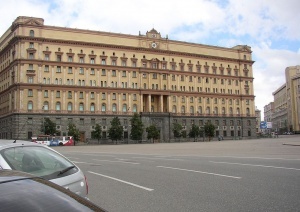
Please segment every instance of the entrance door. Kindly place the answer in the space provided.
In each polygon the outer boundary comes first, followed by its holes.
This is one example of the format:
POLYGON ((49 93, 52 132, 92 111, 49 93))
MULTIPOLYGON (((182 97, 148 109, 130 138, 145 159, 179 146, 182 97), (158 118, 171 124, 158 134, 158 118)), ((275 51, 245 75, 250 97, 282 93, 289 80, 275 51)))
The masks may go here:
POLYGON ((85 142, 85 132, 80 132, 80 137, 79 135, 80 139, 80 142, 85 142))

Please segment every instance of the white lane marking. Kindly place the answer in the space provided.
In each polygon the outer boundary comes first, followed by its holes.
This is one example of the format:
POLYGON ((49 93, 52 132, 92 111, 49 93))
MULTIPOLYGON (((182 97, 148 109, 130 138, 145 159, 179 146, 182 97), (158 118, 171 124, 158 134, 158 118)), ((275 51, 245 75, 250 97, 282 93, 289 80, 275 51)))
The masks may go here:
POLYGON ((202 171, 192 170, 177 168, 171 167, 161 166, 157 166, 158 168, 162 168, 171 169, 185 171, 199 173, 212 175, 231 178, 237 179, 241 179, 241 177, 232 176, 228 175, 224 175, 215 173, 204 172, 202 171))
POLYGON ((230 164, 236 165, 249 166, 259 167, 270 168, 282 169, 295 170, 300 171, 300 169, 294 168, 283 167, 269 166, 263 165, 249 164, 237 163, 223 162, 209 161, 210 162, 215 163, 230 164))
POLYGON ((148 159, 153 160, 151 159, 158 160, 172 160, 181 161, 185 161, 182 159, 174 159, 160 158, 154 158, 140 157, 131 157, 133 158, 144 159, 148 159))
POLYGON ((149 188, 142 186, 129 182, 119 179, 105 175, 104 175, 97 173, 89 171, 87 172, 104 177, 114 180, 118 181, 119 182, 120 182, 136 187, 149 191, 153 191, 154 189, 149 188))
POLYGON ((72 157, 68 157, 68 159, 80 159, 78 158, 72 157))
POLYGON ((76 163, 81 164, 79 163, 84 164, 97 165, 102 165, 100 164, 91 163, 85 162, 73 161, 71 162, 78 164, 76 163))
POLYGON ((141 164, 139 163, 132 162, 120 161, 116 161, 106 160, 92 159, 96 161, 110 162, 121 163, 134 164, 141 164))

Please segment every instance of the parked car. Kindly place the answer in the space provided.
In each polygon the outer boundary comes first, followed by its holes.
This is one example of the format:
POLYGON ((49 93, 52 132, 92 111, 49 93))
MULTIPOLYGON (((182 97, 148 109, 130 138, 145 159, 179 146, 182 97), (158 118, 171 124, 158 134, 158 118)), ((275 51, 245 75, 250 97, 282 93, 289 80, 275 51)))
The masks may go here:
POLYGON ((38 143, 40 144, 44 144, 48 146, 74 146, 75 142, 72 136, 58 136, 44 135, 40 135, 36 137, 32 137, 32 142, 38 143))
POLYGON ((86 178, 82 171, 73 163, 65 157, 56 151, 50 148, 45 145, 37 144, 32 142, 24 141, 19 141, 5 140, 0 140, 0 169, 8 169, 21 171, 29 173, 34 175, 51 181, 70 190, 83 197, 87 198, 88 192, 88 186, 86 178))
POLYGON ((40 211, 45 212, 52 211, 97 211, 101 212, 106 211, 88 200, 79 196, 72 192, 58 185, 39 177, 26 173, 18 171, 10 170, 0 170, 0 205, 1 211, 32 211, 36 212, 40 211))

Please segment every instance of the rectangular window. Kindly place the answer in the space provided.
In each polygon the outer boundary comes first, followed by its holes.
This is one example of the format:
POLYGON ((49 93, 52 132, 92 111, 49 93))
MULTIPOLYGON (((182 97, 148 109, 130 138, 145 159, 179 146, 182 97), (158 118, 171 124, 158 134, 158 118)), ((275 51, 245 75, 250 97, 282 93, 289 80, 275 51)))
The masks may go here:
POLYGON ((136 72, 137 71, 133 71, 132 73, 132 77, 135 78, 137 77, 136 72))
POLYGON ((112 100, 116 100, 116 93, 113 93, 112 96, 112 100))
POLYGON ((33 95, 33 91, 34 90, 30 89, 28 91, 28 97, 32 97, 33 95))
POLYGON ((125 100, 126 100, 126 94, 123 94, 123 95, 122 99, 125 100))
POLYGON ((84 58, 82 57, 79 58, 79 63, 84 63, 84 58))
POLYGON ((126 61, 122 61, 122 66, 126 66, 126 61))
POLYGON ((44 93, 44 97, 47 98, 48 98, 48 90, 45 90, 44 93))
POLYGON ((90 98, 93 99, 95 98, 95 93, 93 92, 91 92, 90 98))
POLYGON ((95 59, 93 58, 91 58, 90 61, 91 64, 95 64, 95 59))
POLYGON ((61 73, 61 67, 59 66, 57 66, 57 71, 55 72, 60 73, 61 73))
POLYGON ((193 76, 189 76, 189 82, 193 82, 193 76))
POLYGON ((68 62, 73 62, 73 56, 68 56, 68 62))
POLYGON ((95 71, 94 68, 91 68, 91 75, 95 75, 95 71))
POLYGON ((102 65, 106 65, 106 60, 104 59, 102 59, 101 62, 102 65))
POLYGON ((34 53, 29 53, 29 59, 34 59, 34 53))
POLYGON ((71 74, 72 74, 72 67, 69 67, 68 69, 68 73, 71 74))
POLYGON ((61 55, 57 55, 57 62, 61 62, 61 55))
POLYGON ((45 60, 49 61, 49 54, 45 54, 45 60))
POLYGON ((83 92, 80 92, 79 94, 79 98, 82 99, 83 99, 83 92))
POLYGON ((137 99, 137 95, 135 94, 133 94, 133 101, 136 101, 137 99))
POLYGON ((147 74, 145 73, 143 73, 143 78, 147 78, 147 74))
POLYGON ((122 77, 126 77, 126 71, 122 71, 122 77))
POLYGON ((102 76, 106 76, 106 70, 104 69, 102 69, 102 76))
POLYGON ((116 77, 116 70, 112 70, 112 76, 115 77, 116 77))
POLYGON ((60 91, 56 91, 56 98, 60 98, 60 91))
POLYGON ((83 67, 80 67, 79 70, 79 74, 84 74, 84 70, 83 67))
POLYGON ((116 60, 112 60, 112 65, 115 66, 116 66, 116 60))
POLYGON ((28 76, 27 81, 29 83, 33 83, 33 76, 28 76))
POLYGON ((102 100, 105 100, 106 98, 106 94, 104 93, 102 93, 102 100))
POLYGON ((132 63, 132 67, 136 67, 136 62, 134 60, 132 63))
POLYGON ((68 98, 71 99, 72 97, 72 91, 68 91, 68 98))
POLYGON ((157 79, 157 74, 155 73, 153 73, 153 79, 157 79))
POLYGON ((167 75, 165 74, 163 74, 163 80, 166 80, 167 79, 167 75))

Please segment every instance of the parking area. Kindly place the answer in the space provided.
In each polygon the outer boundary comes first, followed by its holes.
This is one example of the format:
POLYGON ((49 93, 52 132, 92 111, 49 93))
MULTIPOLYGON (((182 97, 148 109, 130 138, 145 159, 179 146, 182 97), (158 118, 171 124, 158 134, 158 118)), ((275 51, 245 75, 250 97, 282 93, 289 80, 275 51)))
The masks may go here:
POLYGON ((296 136, 274 139, 266 139, 234 141, 151 144, 83 146, 67 147, 55 147, 55 149, 67 156, 81 168, 87 176, 89 185, 89 198, 94 202, 109 211, 298 211, 300 204, 298 198, 300 194, 300 146, 298 146, 300 137, 296 136))

